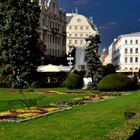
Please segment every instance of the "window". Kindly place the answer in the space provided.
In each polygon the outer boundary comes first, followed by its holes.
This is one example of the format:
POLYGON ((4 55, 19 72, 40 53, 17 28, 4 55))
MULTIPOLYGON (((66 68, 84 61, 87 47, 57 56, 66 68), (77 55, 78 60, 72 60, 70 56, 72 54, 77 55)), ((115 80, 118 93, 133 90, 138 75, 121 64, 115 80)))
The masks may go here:
POLYGON ((75 37, 77 37, 77 34, 75 34, 75 37))
POLYGON ((57 50, 55 50, 55 55, 57 55, 57 50))
POLYGON ((44 30, 43 32, 43 40, 47 39, 46 38, 46 34, 44 30))
POLYGON ((134 41, 130 40, 130 44, 134 43, 132 42, 134 41))
POLYGON ((133 57, 130 57, 130 62, 133 62, 133 57))
POLYGON ((77 28, 79 27, 75 26, 75 30, 79 29, 77 28))
POLYGON ((83 37, 83 34, 80 34, 80 37, 83 37))
POLYGON ((131 68, 130 66, 130 70, 133 70, 132 66, 131 68))
POLYGON ((135 62, 138 62, 138 57, 135 57, 135 62))
POLYGON ((127 57, 125 57, 125 61, 127 64, 127 57))
POLYGON ((69 37, 73 36, 71 35, 73 34, 69 34, 69 37))
POLYGON ((83 44, 83 40, 80 40, 80 44, 82 45, 83 44))
POLYGON ((69 26, 69 29, 72 29, 72 26, 69 26))
POLYGON ((78 22, 81 22, 81 19, 77 19, 78 22))
POLYGON ((130 53, 132 54, 133 53, 133 49, 131 47, 130 49, 130 53))
POLYGON ((125 48, 125 54, 127 54, 127 48, 125 48))
POLYGON ((125 71, 126 70, 129 68, 125 67, 125 71))
POLYGON ((80 26, 80 29, 83 30, 83 26, 80 26))
POLYGON ((75 44, 77 44, 77 40, 75 40, 75 44))
POLYGON ((72 40, 69 40, 69 44, 73 43, 72 42, 72 40))
POLYGON ((90 27, 86 26, 86 30, 90 29, 88 28, 90 27))
POLYGON ((137 39, 135 43, 138 44, 138 40, 137 39))
POLYGON ((135 51, 135 53, 138 53, 138 48, 136 48, 135 51))
POLYGON ((126 39, 125 42, 126 45, 128 43, 126 39))

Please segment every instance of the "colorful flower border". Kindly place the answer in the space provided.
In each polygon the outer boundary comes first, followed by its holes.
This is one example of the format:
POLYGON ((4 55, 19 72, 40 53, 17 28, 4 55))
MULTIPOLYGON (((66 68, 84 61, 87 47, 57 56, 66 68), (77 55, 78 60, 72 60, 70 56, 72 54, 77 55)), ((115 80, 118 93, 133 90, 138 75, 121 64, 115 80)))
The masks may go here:
POLYGON ((11 110, 3 112, 0 112, 0 121, 12 122, 16 122, 18 123, 30 120, 44 116, 46 116, 53 113, 66 111, 67 110, 71 109, 71 107, 66 107, 68 108, 64 107, 50 106, 41 106, 37 107, 32 107, 29 109, 24 108, 22 109, 11 110))

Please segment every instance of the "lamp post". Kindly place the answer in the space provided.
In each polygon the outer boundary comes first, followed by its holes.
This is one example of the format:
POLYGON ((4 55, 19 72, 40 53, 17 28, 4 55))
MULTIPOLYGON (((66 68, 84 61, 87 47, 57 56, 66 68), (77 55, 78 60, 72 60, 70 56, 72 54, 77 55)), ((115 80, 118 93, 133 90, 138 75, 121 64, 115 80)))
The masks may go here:
POLYGON ((73 63, 72 62, 73 59, 74 61, 74 57, 71 56, 71 53, 68 58, 67 56, 68 63, 71 68, 73 63))

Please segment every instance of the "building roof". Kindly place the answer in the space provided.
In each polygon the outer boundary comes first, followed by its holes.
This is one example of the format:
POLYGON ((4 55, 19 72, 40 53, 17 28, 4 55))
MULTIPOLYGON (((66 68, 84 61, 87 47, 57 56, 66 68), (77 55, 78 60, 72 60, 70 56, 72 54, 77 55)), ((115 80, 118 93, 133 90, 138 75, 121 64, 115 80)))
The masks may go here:
POLYGON ((71 13, 66 13, 66 20, 68 24, 71 20, 73 16, 77 15, 79 14, 71 13))
POLYGON ((119 36, 122 37, 140 37, 140 32, 136 32, 134 33, 126 34, 119 36))
POLYGON ((95 31, 97 31, 97 27, 96 26, 93 22, 93 19, 90 18, 92 17, 88 18, 83 15, 76 13, 66 13, 66 19, 67 23, 70 23, 71 19, 75 16, 79 16, 78 15, 85 17, 87 21, 95 31))

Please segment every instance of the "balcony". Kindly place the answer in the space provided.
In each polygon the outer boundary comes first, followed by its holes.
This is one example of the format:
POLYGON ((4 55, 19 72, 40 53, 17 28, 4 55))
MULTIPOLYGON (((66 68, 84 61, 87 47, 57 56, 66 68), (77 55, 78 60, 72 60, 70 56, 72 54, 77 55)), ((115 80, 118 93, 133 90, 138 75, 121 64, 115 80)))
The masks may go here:
POLYGON ((58 34, 59 29, 57 28, 51 28, 52 33, 54 34, 58 34))
POLYGON ((67 33, 64 31, 63 32, 63 36, 66 36, 67 33))

